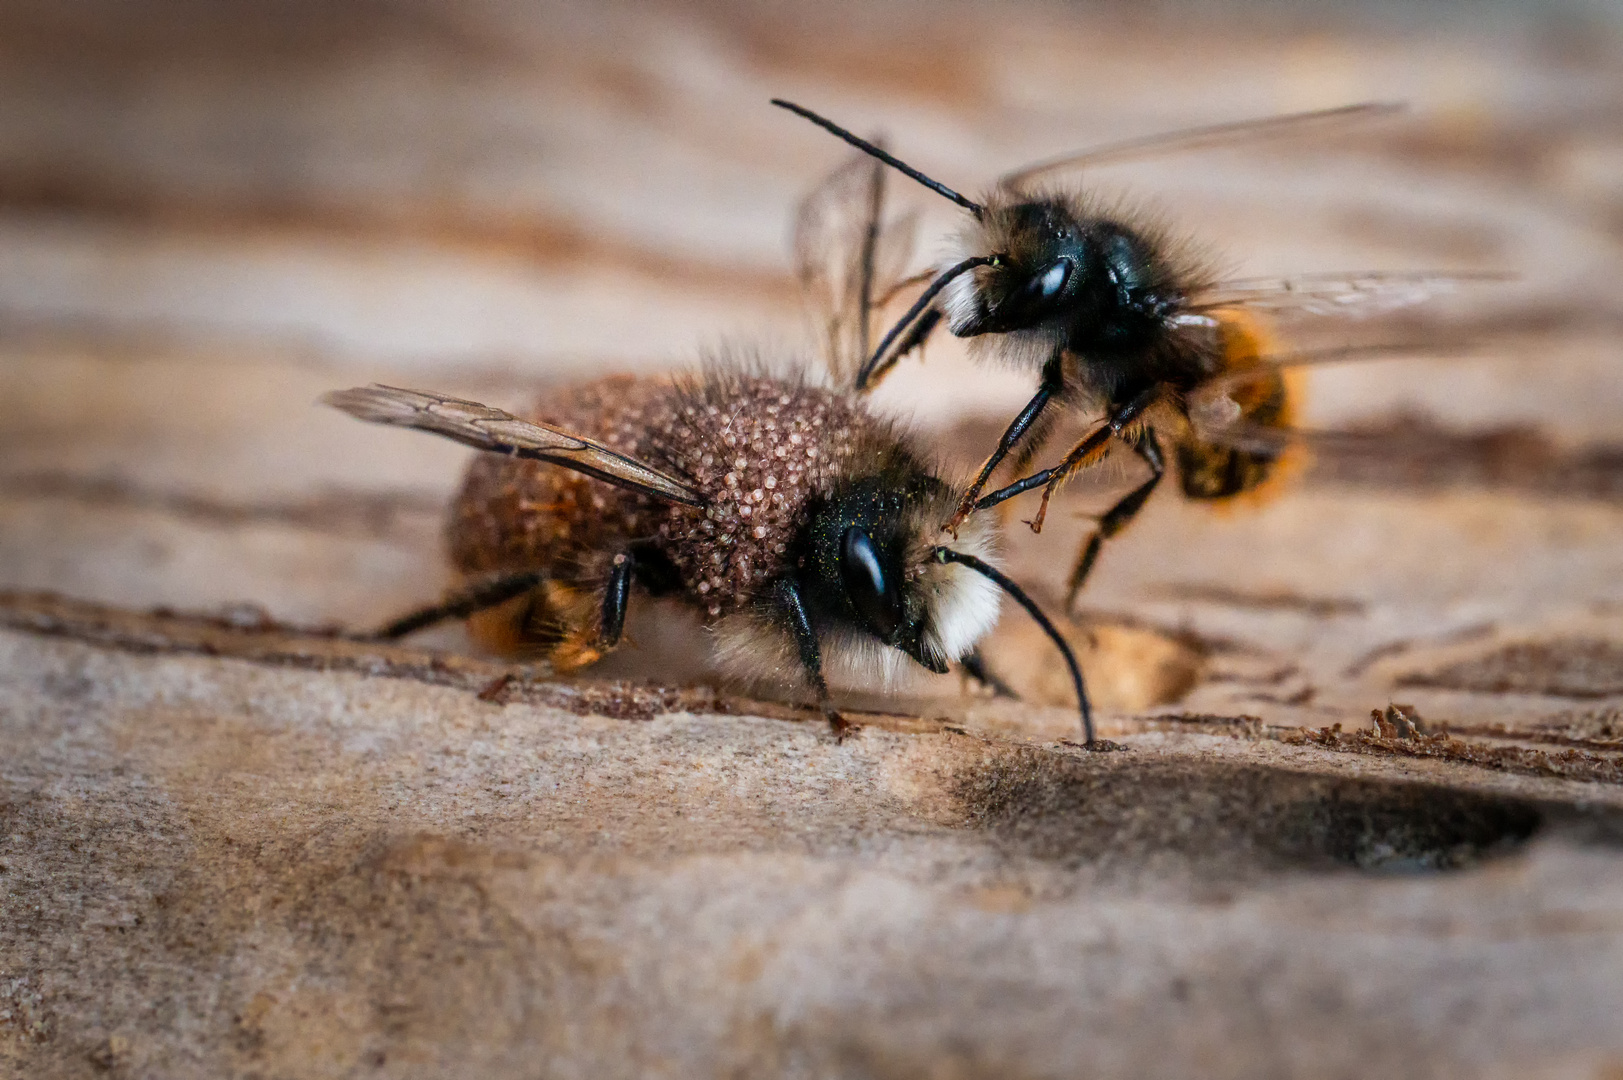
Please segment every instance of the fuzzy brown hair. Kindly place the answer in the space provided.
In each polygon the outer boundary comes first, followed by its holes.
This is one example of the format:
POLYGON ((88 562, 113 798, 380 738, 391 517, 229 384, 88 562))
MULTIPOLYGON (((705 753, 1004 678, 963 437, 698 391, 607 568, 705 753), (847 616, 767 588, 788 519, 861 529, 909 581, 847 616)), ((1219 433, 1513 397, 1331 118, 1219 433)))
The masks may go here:
POLYGON ((842 475, 924 471, 924 466, 892 424, 867 412, 854 395, 760 373, 713 366, 683 379, 612 377, 546 394, 530 417, 585 435, 669 473, 690 479, 708 505, 684 506, 612 486, 543 463, 487 454, 473 460, 452 510, 449 535, 453 565, 466 576, 535 569, 558 579, 589 584, 602 580, 614 556, 638 541, 652 543, 668 558, 681 577, 681 593, 713 618, 750 604, 764 586, 791 568, 792 547, 816 503, 830 496, 842 475))

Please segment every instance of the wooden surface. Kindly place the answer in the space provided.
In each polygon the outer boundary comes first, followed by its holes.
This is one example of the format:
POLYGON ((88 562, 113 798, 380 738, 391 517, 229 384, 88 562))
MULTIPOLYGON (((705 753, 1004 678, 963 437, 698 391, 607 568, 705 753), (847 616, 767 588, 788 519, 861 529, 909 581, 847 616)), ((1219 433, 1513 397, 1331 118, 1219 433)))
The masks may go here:
MULTIPOLYGON (((0 1067, 17 1076, 1149 1076, 1616 1076, 1623 1067, 1623 532, 1623 16, 1603 5, 1521 10, 1159 7, 657 5, 7 3, 0 7, 0 1067), (873 711, 861 735, 837 745, 807 713, 716 683, 689 625, 649 606, 633 616, 637 644, 583 684, 520 683, 478 698, 505 669, 447 630, 396 650, 357 645, 320 628, 371 626, 442 588, 441 513, 467 452, 314 407, 322 391, 379 379, 521 406, 547 385, 609 370, 666 371, 732 340, 794 356, 806 338, 787 255, 794 203, 841 155, 834 141, 765 104, 779 94, 877 132, 916 165, 972 192, 1009 166, 1080 145, 1206 122, 1369 99, 1408 99, 1409 116, 1325 138, 1159 160, 1094 176, 1206 240, 1238 274, 1436 268, 1510 270, 1518 279, 1300 339, 1416 342, 1414 356, 1313 372, 1305 424, 1334 433, 1295 489, 1262 506, 1215 514, 1164 493, 1102 559, 1074 632, 1118 753, 1080 756, 1048 646, 1011 615, 989 650, 1028 702, 965 695, 956 677, 924 678, 902 698, 849 700, 873 711)), ((978 455, 1030 388, 945 342, 886 382, 878 406, 909 415, 956 461, 978 455)), ((1070 493, 1036 538, 1010 513, 1014 568, 1052 598, 1088 521, 1134 474, 1115 465, 1070 493)), ((926 258, 954 219, 947 203, 892 188, 923 215, 926 258)))

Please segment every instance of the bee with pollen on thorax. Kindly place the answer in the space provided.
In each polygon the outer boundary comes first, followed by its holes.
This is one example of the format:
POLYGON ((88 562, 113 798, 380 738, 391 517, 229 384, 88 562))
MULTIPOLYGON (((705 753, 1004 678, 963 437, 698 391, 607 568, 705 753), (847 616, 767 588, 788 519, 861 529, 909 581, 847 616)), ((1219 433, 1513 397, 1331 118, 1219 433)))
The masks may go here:
MULTIPOLYGON (((1008 427, 945 525, 960 529, 973 513, 1040 486, 1044 497, 1030 526, 1040 532, 1050 498, 1067 478, 1102 459, 1115 439, 1125 444, 1149 467, 1150 475, 1100 516, 1072 569, 1065 606, 1070 610, 1106 539, 1120 532, 1140 510, 1167 471, 1160 436, 1171 439, 1183 494, 1195 500, 1226 500, 1256 490, 1276 475, 1299 433, 1292 432, 1295 404, 1287 373, 1300 366, 1413 351, 1413 346, 1350 346, 1313 352, 1274 353, 1257 311, 1338 314, 1416 302, 1435 289, 1466 280, 1496 280, 1502 275, 1465 273, 1319 274, 1290 279, 1223 280, 1189 246, 1155 225, 1101 204, 1075 189, 1033 189, 1032 182, 1055 172, 1390 114, 1400 106, 1366 104, 1195 129, 1070 154, 1004 175, 982 202, 974 202, 808 109, 776 98, 772 103, 802 116, 965 209, 970 217, 943 267, 910 280, 929 285, 862 363, 854 384, 868 390, 944 322, 954 335, 989 343, 1005 361, 1040 372, 1038 390, 1008 427), (994 471, 1011 455, 1017 474, 1038 454, 1058 411, 1049 406, 1099 410, 1104 418, 1056 464, 982 495, 994 471)), ((878 195, 870 197, 871 229, 881 229, 878 195)))
MULTIPOLYGON (((860 360, 832 332, 828 386, 800 371, 776 375, 760 365, 722 359, 679 377, 610 377, 545 394, 528 418, 439 394, 376 385, 330 393, 325 402, 363 420, 427 430, 480 449, 451 508, 448 532, 451 560, 465 587, 444 602, 399 618, 377 633, 390 640, 448 619, 467 618, 473 639, 499 653, 539 655, 561 672, 585 667, 619 644, 633 586, 686 603, 706 621, 724 670, 753 679, 801 677, 837 731, 847 726, 831 703, 825 671, 832 668, 869 685, 885 682, 911 661, 934 673, 968 657, 997 620, 1000 591, 1011 596, 1041 624, 1065 657, 1077 692, 1085 742, 1094 743, 1091 714, 1080 670, 1067 642, 1023 591, 995 567, 998 527, 990 515, 970 522, 948 541, 940 525, 962 500, 963 488, 940 477, 900 428, 868 410, 853 383, 860 360)), ((866 285, 831 298, 830 327, 867 323, 872 276, 866 285)), ((837 256, 872 269, 871 252, 856 246, 837 256)))

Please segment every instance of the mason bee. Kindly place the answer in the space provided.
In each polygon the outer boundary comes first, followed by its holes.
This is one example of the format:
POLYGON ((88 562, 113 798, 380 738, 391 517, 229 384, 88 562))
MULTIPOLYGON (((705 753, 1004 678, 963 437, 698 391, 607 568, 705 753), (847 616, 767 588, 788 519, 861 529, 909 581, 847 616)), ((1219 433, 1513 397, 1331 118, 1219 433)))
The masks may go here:
MULTIPOLYGON (((426 430, 483 450, 469 467, 447 523, 452 564, 466 587, 447 601, 397 619, 377 633, 394 639, 443 620, 467 617, 472 638, 498 653, 540 655, 561 672, 582 668, 619 645, 633 587, 678 599, 701 614, 724 670, 753 679, 803 680, 837 732, 847 726, 830 702, 827 673, 834 670, 870 685, 889 681, 911 661, 934 673, 966 659, 997 619, 1001 591, 1031 613, 1061 651, 1075 684, 1085 742, 1094 743, 1091 711, 1079 666, 1068 644, 1034 602, 995 566, 999 529, 990 515, 970 521, 947 543, 940 525, 963 500, 963 489, 939 477, 902 429, 869 411, 853 384, 860 360, 833 334, 826 386, 804 371, 775 375, 762 365, 723 359, 680 377, 609 377, 544 395, 529 418, 444 395, 377 385, 330 393, 323 401, 359 419, 426 430)), ((830 325, 867 321, 871 287, 841 291, 830 325)), ((860 247, 845 254, 856 265, 867 258, 860 247)))
POLYGON ((1032 186, 1054 172, 1390 114, 1398 105, 1366 104, 1195 129, 1070 154, 1005 174, 981 202, 973 201, 812 111, 776 98, 773 104, 800 115, 963 208, 969 218, 940 269, 912 280, 929 283, 909 310, 862 361, 854 385, 869 390, 905 355, 921 346, 941 323, 1007 362, 1039 372, 1038 390, 1005 431, 944 527, 957 531, 973 513, 1040 486, 1043 500, 1030 526, 1040 532, 1053 493, 1073 473, 1102 459, 1117 439, 1147 464, 1150 475, 1099 516, 1071 571, 1065 607, 1071 608, 1106 539, 1118 534, 1140 511, 1167 471, 1161 438, 1171 442, 1183 495, 1194 500, 1227 500, 1258 489, 1279 473, 1292 444, 1295 398, 1287 374, 1296 366, 1405 351, 1395 346, 1348 347, 1317 352, 1275 353, 1259 311, 1328 314, 1411 303, 1458 281, 1498 278, 1491 274, 1323 274, 1290 279, 1225 280, 1183 239, 1096 201, 1079 189, 1032 186), (1017 474, 1039 453, 1059 410, 1050 406, 1097 411, 1104 418, 1056 464, 983 495, 991 475, 1010 455, 1017 474))

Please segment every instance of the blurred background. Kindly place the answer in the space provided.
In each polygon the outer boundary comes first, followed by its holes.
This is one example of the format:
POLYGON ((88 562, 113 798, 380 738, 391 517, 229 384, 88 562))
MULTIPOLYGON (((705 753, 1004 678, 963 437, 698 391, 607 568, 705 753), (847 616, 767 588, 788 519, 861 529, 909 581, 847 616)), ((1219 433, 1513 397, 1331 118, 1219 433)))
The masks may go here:
MULTIPOLYGON (((766 103, 787 96, 870 133, 946 183, 973 192, 1012 166, 1090 144, 1184 127, 1373 99, 1409 102, 1406 116, 1321 136, 1159 159, 1087 177, 1202 239, 1237 276, 1344 270, 1502 270, 1518 277, 1353 325, 1304 328, 1316 340, 1414 340, 1414 356, 1313 373, 1305 426, 1358 436, 1327 443, 1296 490, 1261 509, 1216 515, 1162 492, 1137 527, 1106 551, 1086 600, 1095 615, 1294 664, 1289 679, 1214 675, 1199 692, 1212 708, 1334 701, 1333 683, 1367 679, 1376 659, 1420 642, 1623 639, 1623 512, 1623 4, 1432 3, 521 3, 514 0, 269 0, 5 0, 0 5, 0 585, 124 605, 214 610, 249 603, 290 621, 365 625, 436 595, 443 583, 439 512, 468 455, 440 440, 361 425, 312 404, 323 391, 378 379, 523 407, 550 383, 613 371, 668 370, 725 341, 762 341, 787 352, 807 340, 788 253, 795 203, 845 155, 836 141, 766 103)), ((1026 375, 976 367, 945 340, 886 382, 880 400, 968 456, 1031 392, 1026 375)), ((1039 588, 1058 589, 1085 524, 1080 512, 1105 504, 1084 485, 1038 540, 1020 535, 1016 561, 1039 588)), ((893 196, 922 213, 921 267, 957 220, 946 202, 897 183, 893 196)), ((1603 651, 1602 672, 1623 693, 1623 650, 1603 651)), ((1101 473, 1098 490, 1132 482, 1125 469, 1101 473)))

